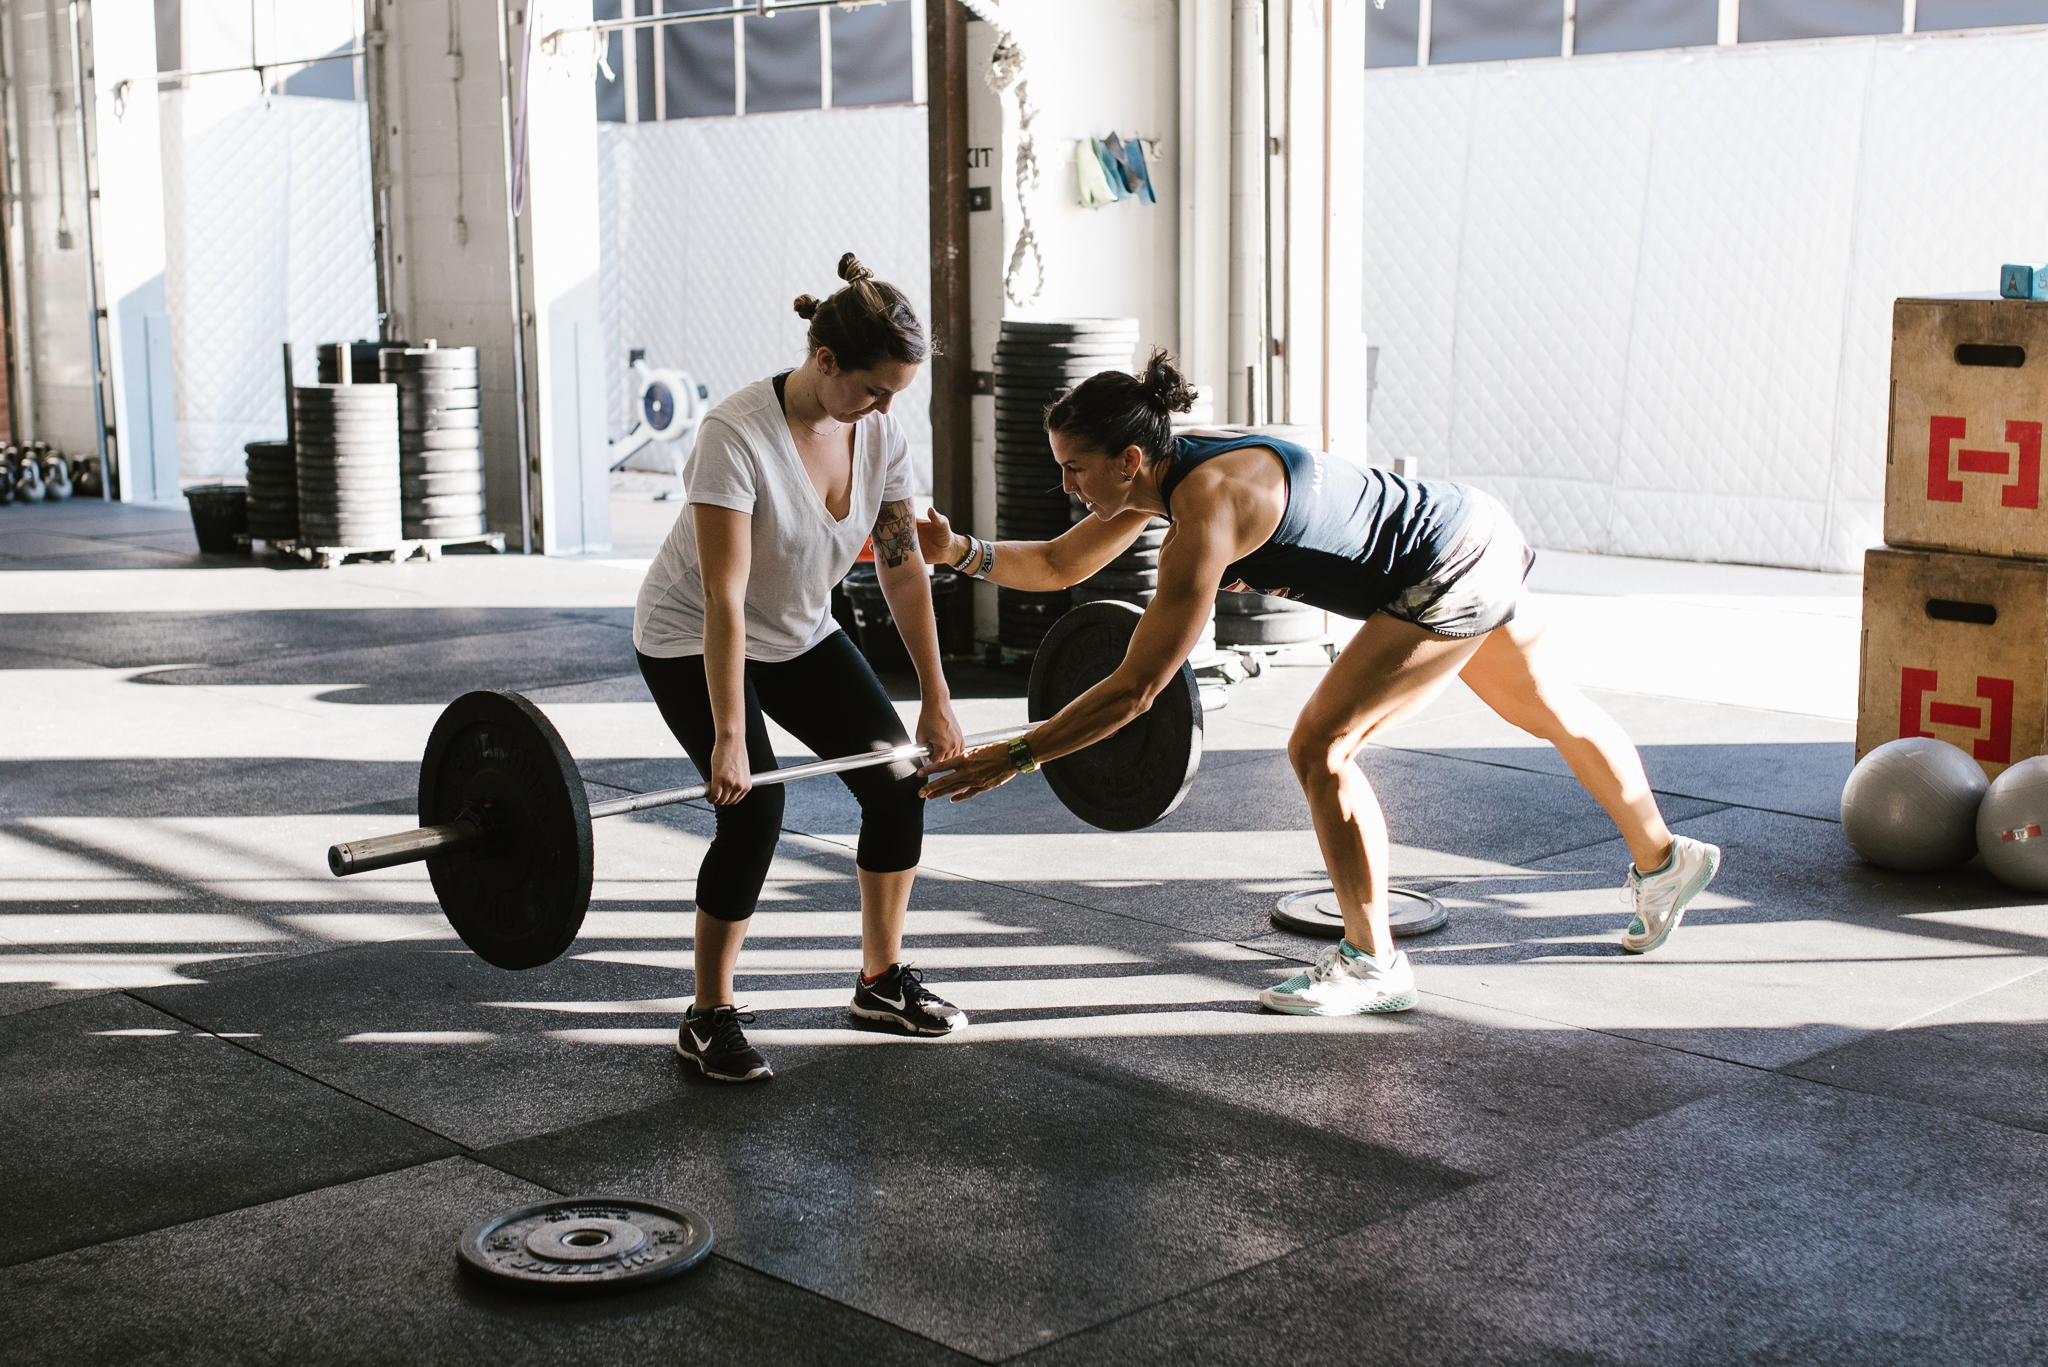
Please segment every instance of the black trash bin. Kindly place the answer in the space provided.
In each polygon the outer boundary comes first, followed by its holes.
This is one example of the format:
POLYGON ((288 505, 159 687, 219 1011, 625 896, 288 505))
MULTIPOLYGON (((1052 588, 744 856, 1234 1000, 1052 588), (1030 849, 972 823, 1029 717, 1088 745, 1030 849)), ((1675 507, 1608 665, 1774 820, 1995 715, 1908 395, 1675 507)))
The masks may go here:
MULTIPOLYGON (((875 566, 871 563, 856 563, 841 585, 856 624, 855 639, 864 656, 877 672, 912 673, 915 669, 881 590, 875 566)), ((929 580, 937 620, 944 620, 946 600, 966 581, 966 577, 943 567, 934 570, 929 580)))
POLYGON ((189 507, 199 548, 202 553, 221 554, 247 553, 249 547, 246 485, 223 482, 212 484, 189 486, 182 490, 189 507))

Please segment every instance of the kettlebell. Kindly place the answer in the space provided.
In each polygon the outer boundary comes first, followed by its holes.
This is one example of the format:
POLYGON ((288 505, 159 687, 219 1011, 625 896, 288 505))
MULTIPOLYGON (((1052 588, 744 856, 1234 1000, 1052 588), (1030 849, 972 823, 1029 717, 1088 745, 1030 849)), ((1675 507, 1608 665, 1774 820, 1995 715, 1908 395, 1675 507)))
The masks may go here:
POLYGON ((27 503, 38 503, 45 499, 46 489, 35 461, 31 455, 24 455, 17 464, 16 495, 18 500, 27 503))
POLYGON ((80 456, 73 465, 73 480, 75 496, 83 498, 99 498, 102 493, 98 462, 95 456, 80 456))
POLYGON ((14 500, 14 487, 13 468, 4 459, 0 459, 0 505, 11 504, 14 500))
POLYGON ((74 484, 70 474, 68 462, 61 453, 50 451, 43 458, 43 477, 47 498, 53 501, 62 501, 71 498, 74 492, 74 484))

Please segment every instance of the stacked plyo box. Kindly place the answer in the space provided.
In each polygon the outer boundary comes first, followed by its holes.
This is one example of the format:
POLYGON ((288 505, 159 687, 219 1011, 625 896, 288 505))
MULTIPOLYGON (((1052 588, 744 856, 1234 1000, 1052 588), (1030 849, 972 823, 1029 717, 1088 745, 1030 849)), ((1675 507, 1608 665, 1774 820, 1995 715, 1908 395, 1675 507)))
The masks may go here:
POLYGON ((2048 420, 2048 300, 1908 297, 1895 302, 1883 547, 1866 552, 1857 756, 1901 736, 1932 736, 1958 745, 1994 777, 2010 764, 2048 751, 2048 516, 2042 484, 2042 424, 2048 420))

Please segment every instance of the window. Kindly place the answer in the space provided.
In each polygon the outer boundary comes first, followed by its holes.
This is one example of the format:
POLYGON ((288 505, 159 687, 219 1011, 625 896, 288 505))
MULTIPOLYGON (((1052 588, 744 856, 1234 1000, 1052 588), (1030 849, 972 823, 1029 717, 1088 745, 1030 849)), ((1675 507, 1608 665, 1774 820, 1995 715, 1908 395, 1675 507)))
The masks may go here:
POLYGON ((1437 0, 1433 3, 1429 51, 1431 64, 1560 56, 1562 48, 1563 0, 1437 0))
POLYGON ((1917 32, 1926 33, 1968 28, 2048 24, 2048 0, 1919 0, 1915 27, 1917 32))
POLYGON ((1741 42, 1780 41, 1853 35, 1902 33, 1904 25, 1904 0, 1740 0, 1738 37, 1741 42))
POLYGON ((1575 55, 1715 45, 1718 38, 1719 0, 1578 0, 1573 51, 1575 55))
MULTIPOLYGON (((759 15, 752 0, 734 4, 734 16, 608 33, 605 51, 612 76, 597 76, 598 118, 615 123, 718 116, 911 102, 916 96, 911 0, 891 0, 854 9, 800 9, 759 15)), ((601 20, 703 10, 707 0, 593 0, 593 18, 601 20)))
POLYGON ((1366 66, 1370 68, 1393 67, 1411 67, 1417 65, 1420 0, 1384 0, 1383 6, 1366 9, 1366 66))

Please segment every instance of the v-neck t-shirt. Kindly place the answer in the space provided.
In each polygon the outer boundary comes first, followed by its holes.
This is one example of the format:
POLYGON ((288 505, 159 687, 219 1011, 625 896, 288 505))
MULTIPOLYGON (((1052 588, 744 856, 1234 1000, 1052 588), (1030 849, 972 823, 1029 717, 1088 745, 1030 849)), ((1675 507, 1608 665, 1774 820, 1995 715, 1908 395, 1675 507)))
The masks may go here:
MULTIPOLYGON (((907 439, 888 413, 871 414, 854 424, 852 468, 847 515, 835 521, 815 488, 797 450, 773 379, 764 379, 745 386, 719 403, 703 420, 683 475, 688 503, 728 508, 751 515, 752 560, 743 604, 747 659, 768 662, 788 661, 810 650, 838 628, 830 609, 831 592, 853 566, 885 503, 910 498, 914 487, 907 439)), ((704 596, 694 519, 687 507, 677 519, 645 577, 636 602, 633 640, 644 655, 666 658, 703 654, 704 596)))

